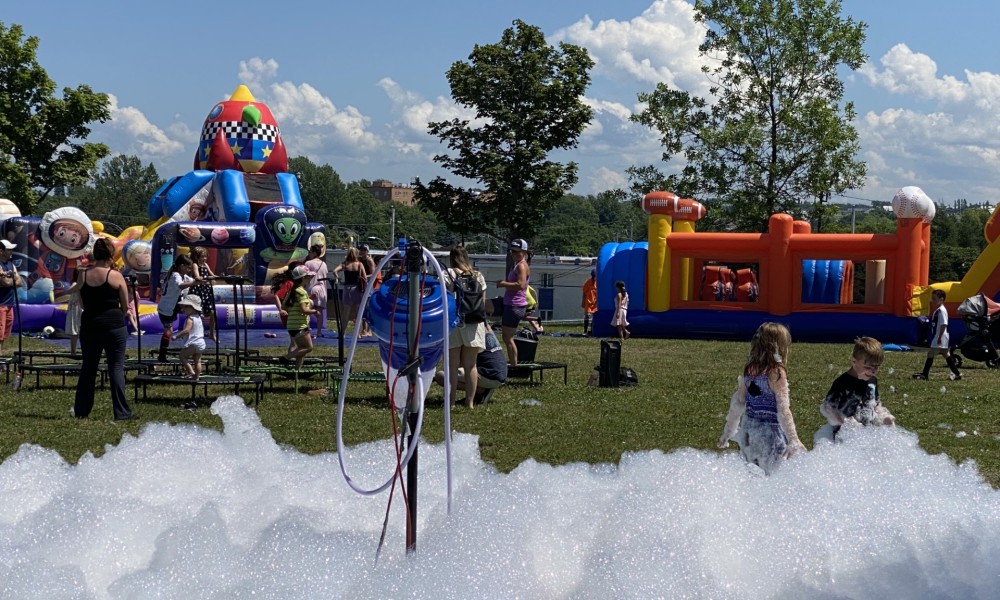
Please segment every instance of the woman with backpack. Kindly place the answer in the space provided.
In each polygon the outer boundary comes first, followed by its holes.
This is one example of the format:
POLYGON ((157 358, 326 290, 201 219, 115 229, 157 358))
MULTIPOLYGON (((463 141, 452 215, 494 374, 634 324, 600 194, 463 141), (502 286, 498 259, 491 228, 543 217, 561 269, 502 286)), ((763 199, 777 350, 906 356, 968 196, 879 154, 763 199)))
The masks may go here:
POLYGON ((485 317, 486 283, 482 274, 473 268, 466 247, 459 246, 452 249, 450 253, 451 268, 445 271, 445 283, 448 290, 456 299, 456 306, 460 319, 459 325, 451 330, 449 341, 449 383, 453 395, 458 388, 458 373, 460 367, 464 370, 465 388, 465 405, 469 408, 473 408, 476 394, 478 377, 477 364, 478 354, 485 349, 485 317))

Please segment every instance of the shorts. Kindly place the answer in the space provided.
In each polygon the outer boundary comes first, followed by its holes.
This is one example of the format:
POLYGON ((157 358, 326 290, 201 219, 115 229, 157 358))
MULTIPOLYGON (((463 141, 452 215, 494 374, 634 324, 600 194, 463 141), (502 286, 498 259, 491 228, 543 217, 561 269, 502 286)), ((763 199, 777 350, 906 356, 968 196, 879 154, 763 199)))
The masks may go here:
MULTIPOLYGON (((479 375, 477 379, 477 388, 482 389, 493 389, 498 388, 504 383, 479 375)), ((465 369, 462 367, 458 367, 457 372, 458 375, 457 380, 459 384, 464 384, 465 380, 465 369)))
POLYGON ((171 327, 177 315, 177 307, 175 304, 172 314, 168 316, 163 313, 158 311, 157 314, 162 325, 166 328, 171 327))
POLYGON ((485 325, 482 323, 468 323, 463 326, 452 328, 449 339, 449 348, 467 347, 474 348, 480 351, 484 350, 486 346, 485 339, 485 325))
POLYGON ((296 338, 298 335, 309 332, 309 329, 304 329, 290 330, 291 329, 287 330, 290 337, 292 339, 296 338))
POLYGON ((519 306, 505 305, 501 323, 504 328, 516 328, 524 318, 527 312, 527 306, 519 306))
POLYGON ((10 337, 12 331, 14 316, 14 308, 11 306, 0 306, 0 342, 10 337))

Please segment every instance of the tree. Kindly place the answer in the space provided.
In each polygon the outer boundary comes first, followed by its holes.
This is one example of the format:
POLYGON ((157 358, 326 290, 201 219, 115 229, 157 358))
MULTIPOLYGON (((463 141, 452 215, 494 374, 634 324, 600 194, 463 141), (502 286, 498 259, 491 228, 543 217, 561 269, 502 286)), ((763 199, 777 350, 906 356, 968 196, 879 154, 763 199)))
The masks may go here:
POLYGON ((80 208, 93 217, 101 216, 119 221, 124 227, 147 222, 149 201, 163 183, 152 163, 143 166, 139 157, 128 155, 115 155, 102 164, 99 172, 94 178, 95 202, 89 205, 79 204, 80 208))
POLYGON ((515 19, 512 28, 505 29, 500 43, 474 47, 468 62, 455 62, 446 73, 455 103, 476 111, 476 123, 461 118, 429 123, 429 130, 455 153, 438 155, 433 159, 459 177, 480 182, 485 193, 449 184, 440 176, 426 185, 416 182, 415 199, 450 228, 462 234, 489 233, 508 239, 514 235, 529 238, 537 231, 546 210, 578 181, 576 163, 559 164, 546 159, 551 150, 574 148, 580 135, 592 117, 592 110, 580 100, 590 82, 589 71, 594 65, 585 48, 561 42, 557 48, 547 44, 540 29, 515 19))
POLYGON ((306 157, 300 156, 289 160, 288 172, 293 173, 298 177, 301 196, 306 213, 310 221, 329 224, 338 223, 343 215, 346 192, 346 187, 339 175, 331 166, 327 165, 318 166, 306 157))
POLYGON ((546 249, 552 254, 565 255, 591 256, 596 254, 601 243, 608 240, 603 238, 598 213, 593 204, 586 198, 571 194, 567 194, 555 202, 545 215, 544 225, 535 239, 534 252, 538 253, 546 249))
POLYGON ((107 121, 110 117, 110 104, 107 95, 93 92, 89 86, 81 85, 75 89, 63 88, 62 98, 54 97, 55 84, 36 60, 38 37, 24 38, 22 26, 12 25, 8 28, 0 21, 0 140, 0 180, 4 185, 8 197, 27 215, 33 212, 37 203, 58 187, 85 183, 99 160, 110 154, 107 145, 81 142, 90 134, 89 123, 107 121))
POLYGON ((867 168, 855 158, 859 148, 853 103, 842 104, 844 86, 837 70, 842 66, 857 70, 867 59, 862 49, 867 25, 840 17, 840 3, 835 0, 696 0, 696 20, 708 26, 705 38, 699 49, 707 63, 701 69, 709 76, 711 101, 660 83, 652 93, 639 93, 639 100, 647 106, 632 119, 659 131, 664 148, 663 161, 682 153, 687 162, 679 172, 664 178, 658 185, 684 196, 707 199, 706 204, 739 229, 765 231, 770 214, 780 211, 796 212, 800 201, 861 186, 867 168))

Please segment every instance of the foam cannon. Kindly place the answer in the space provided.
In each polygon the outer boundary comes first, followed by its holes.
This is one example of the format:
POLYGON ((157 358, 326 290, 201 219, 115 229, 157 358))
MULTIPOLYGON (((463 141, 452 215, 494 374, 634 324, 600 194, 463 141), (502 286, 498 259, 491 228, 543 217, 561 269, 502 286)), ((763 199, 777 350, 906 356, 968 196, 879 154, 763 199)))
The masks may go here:
POLYGON ((417 241, 411 240, 408 244, 400 243, 399 253, 404 255, 405 274, 388 278, 370 298, 370 326, 379 343, 380 356, 386 376, 391 400, 396 411, 401 413, 408 430, 407 444, 410 457, 407 463, 407 499, 409 507, 406 532, 407 552, 415 551, 417 507, 417 451, 423 403, 446 344, 448 327, 457 320, 455 306, 439 282, 427 279, 424 273, 424 250, 417 241))

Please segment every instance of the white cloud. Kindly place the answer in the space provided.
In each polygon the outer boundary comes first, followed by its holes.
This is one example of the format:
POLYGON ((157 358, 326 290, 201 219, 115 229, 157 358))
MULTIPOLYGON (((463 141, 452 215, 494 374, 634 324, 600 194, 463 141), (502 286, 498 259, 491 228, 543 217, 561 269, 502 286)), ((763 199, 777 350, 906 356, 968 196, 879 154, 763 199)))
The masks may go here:
POLYGON ((616 189, 623 189, 627 187, 627 179, 623 172, 616 171, 605 167, 600 167, 586 173, 581 173, 581 182, 583 185, 584 193, 595 195, 605 191, 616 189))
POLYGON ((864 80, 874 88, 888 93, 877 97, 882 106, 874 107, 859 118, 858 128, 869 169, 868 185, 864 191, 864 196, 882 199, 891 196, 891 191, 904 185, 920 185, 934 200, 947 202, 962 197, 972 202, 995 199, 1000 193, 1000 77, 996 73, 964 71, 964 79, 938 72, 937 63, 925 54, 913 52, 904 44, 896 44, 876 64, 868 63, 860 70, 864 80))
POLYGON ((258 89, 262 89, 276 78, 279 67, 278 61, 271 59, 265 60, 258 57, 254 57, 246 61, 241 61, 239 65, 238 80, 249 87, 250 90, 258 89))
POLYGON ((879 60, 883 68, 879 70, 869 62, 860 69, 860 73, 874 86, 883 88, 891 93, 910 95, 929 100, 933 100, 945 103, 959 103, 966 99, 970 91, 970 86, 949 75, 939 78, 935 61, 925 54, 912 52, 906 44, 896 44, 879 60))
POLYGON ((111 119, 109 128, 104 129, 105 134, 114 139, 112 145, 116 152, 150 158, 162 158, 180 152, 186 148, 184 144, 172 138, 164 131, 150 122, 144 114, 137 108, 129 106, 119 106, 117 95, 109 94, 111 119))
MULTIPOLYGON (((707 93, 707 80, 700 70, 701 65, 698 55, 698 45, 703 41, 705 28, 695 22, 692 4, 685 0, 656 0, 640 15, 628 21, 606 20, 595 23, 588 16, 552 35, 554 41, 565 41, 586 47, 596 64, 593 73, 595 77, 605 77, 614 81, 638 84, 650 89, 660 82, 698 94, 707 93)), ((635 87, 632 94, 644 88, 635 87)))

